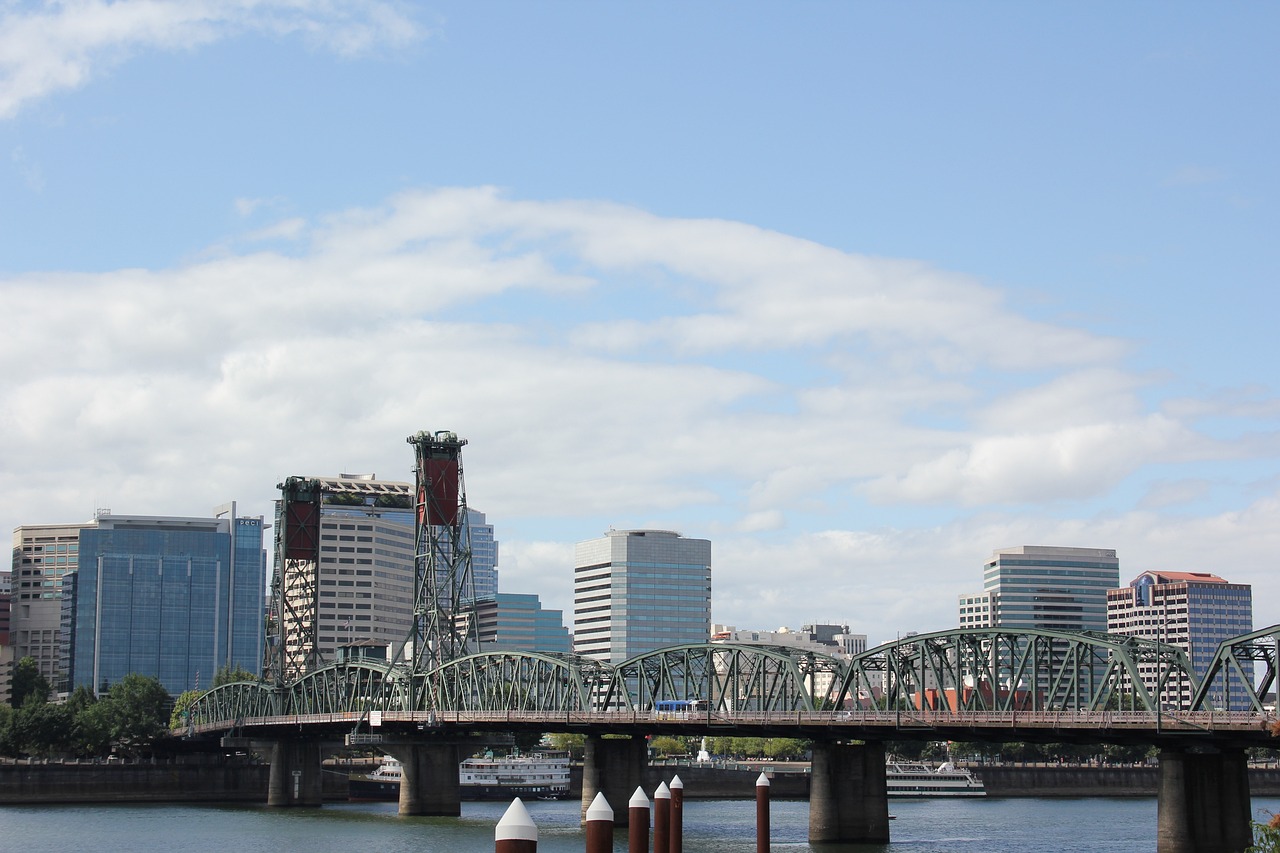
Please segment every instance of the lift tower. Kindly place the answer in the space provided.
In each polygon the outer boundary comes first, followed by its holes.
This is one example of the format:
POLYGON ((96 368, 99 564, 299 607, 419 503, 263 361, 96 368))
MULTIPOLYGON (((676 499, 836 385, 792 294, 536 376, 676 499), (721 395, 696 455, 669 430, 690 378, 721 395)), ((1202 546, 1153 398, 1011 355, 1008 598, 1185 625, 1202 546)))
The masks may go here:
POLYGON ((412 667, 414 672, 426 672, 448 661, 479 651, 479 644, 472 567, 471 539, 460 449, 468 442, 449 431, 421 431, 405 440, 415 448, 416 519, 415 523, 416 553, 412 646, 412 667))
POLYGON ((282 497, 277 503, 275 526, 276 572, 272 582, 271 611, 268 615, 267 638, 265 649, 264 673, 268 679, 278 684, 294 679, 316 667, 321 659, 316 631, 319 602, 318 568, 320 556, 320 531, 323 485, 317 480, 293 476, 278 485, 282 497))

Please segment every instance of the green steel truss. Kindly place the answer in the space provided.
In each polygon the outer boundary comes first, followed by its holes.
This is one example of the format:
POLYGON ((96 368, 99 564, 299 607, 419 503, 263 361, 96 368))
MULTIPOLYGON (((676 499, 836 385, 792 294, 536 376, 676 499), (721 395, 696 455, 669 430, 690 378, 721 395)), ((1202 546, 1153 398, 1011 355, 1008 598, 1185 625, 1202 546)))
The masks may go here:
POLYGON ((1092 632, 1033 631, 986 628, 964 628, 903 638, 856 655, 845 667, 845 680, 830 698, 834 707, 858 706, 873 702, 887 708, 926 708, 937 711, 1090 710, 1122 709, 1156 712, 1157 698, 1176 684, 1198 685, 1186 654, 1179 648, 1143 639, 1092 632))
POLYGON ((1239 699, 1246 698, 1255 713, 1266 713, 1264 704, 1267 694, 1276 687, 1277 662, 1280 657, 1280 625, 1273 625, 1248 634, 1229 639, 1221 643, 1196 692, 1192 704, 1192 710, 1213 710, 1209 692, 1215 688, 1224 698, 1223 705, 1228 708, 1239 703, 1239 699), (1255 677, 1259 662, 1263 665, 1263 673, 1260 679, 1255 677))
POLYGON ((433 698, 432 710, 463 713, 478 712, 520 711, 561 714, 585 710, 589 705, 588 697, 603 665, 593 661, 564 656, 519 652, 475 654, 453 660, 422 676, 425 689, 421 692, 433 698))
POLYGON ((615 667, 609 683, 596 693, 598 710, 648 712, 664 700, 705 701, 704 712, 718 714, 772 713, 815 710, 814 687, 820 673, 827 673, 829 682, 840 670, 840 662, 833 658, 786 648, 724 644, 692 644, 659 649, 630 659, 615 667))
MULTIPOLYGON (((726 718, 879 706, 888 709, 928 709, 936 712, 1081 711, 1121 710, 1159 713, 1163 697, 1178 686, 1201 687, 1183 650, 1144 639, 1103 634, 968 628, 908 637, 871 649, 847 661, 792 648, 728 644, 691 644, 654 650, 615 665, 577 656, 514 652, 487 652, 459 657, 417 674, 409 665, 358 660, 326 665, 284 686, 244 682, 222 686, 202 694, 190 708, 188 727, 229 730, 238 728, 248 719, 355 713, 360 721, 370 711, 467 715, 517 711, 554 716, 603 712, 649 714, 665 700, 698 702, 697 711, 726 718)), ((1267 675, 1252 699, 1261 713, 1261 696, 1275 683, 1280 625, 1225 643, 1214 666, 1244 673, 1253 661, 1266 661, 1267 675)))

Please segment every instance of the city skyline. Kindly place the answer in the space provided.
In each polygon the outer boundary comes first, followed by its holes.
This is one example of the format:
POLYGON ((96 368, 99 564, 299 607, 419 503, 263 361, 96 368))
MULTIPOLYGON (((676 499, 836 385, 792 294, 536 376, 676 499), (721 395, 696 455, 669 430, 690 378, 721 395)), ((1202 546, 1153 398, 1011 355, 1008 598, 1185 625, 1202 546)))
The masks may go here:
POLYGON ((446 429, 466 438, 468 503, 484 509, 501 542, 502 589, 538 592, 547 608, 571 612, 574 544, 616 529, 669 529, 714 543, 714 622, 767 629, 813 622, 848 622, 874 646, 903 632, 946 629, 992 550, 1031 544, 1116 550, 1123 573, 1206 570, 1253 586, 1255 625, 1280 621, 1280 395, 1275 382, 1280 169, 1272 153, 1280 78, 1270 41, 1280 10, 1260 5, 1221 7, 1001 6, 717 3, 651 8, 581 4, 288 2, 219 7, 124 1, 108 4, 7 4, 0 19, 0 448, 0 525, 87 522, 97 509, 196 517, 224 495, 270 520, 277 482, 307 472, 367 472, 396 482, 412 478, 411 432, 446 429))

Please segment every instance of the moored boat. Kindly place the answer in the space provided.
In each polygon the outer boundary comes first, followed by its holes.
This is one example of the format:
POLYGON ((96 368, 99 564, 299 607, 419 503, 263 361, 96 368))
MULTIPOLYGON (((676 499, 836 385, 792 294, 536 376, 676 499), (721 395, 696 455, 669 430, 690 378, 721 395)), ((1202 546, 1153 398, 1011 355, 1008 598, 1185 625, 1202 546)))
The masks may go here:
POLYGON ((956 767, 949 761, 935 768, 919 762, 903 762, 891 761, 886 764, 887 796, 892 797, 981 797, 987 795, 983 783, 967 769, 956 767))
MULTIPOLYGON (((570 757, 568 752, 546 751, 522 755, 494 756, 491 752, 464 760, 459 766, 460 798, 466 800, 507 799, 518 797, 529 799, 560 799, 568 796, 570 783, 570 757)), ((349 775, 349 801, 392 801, 398 799, 403 769, 399 761, 388 754, 373 772, 363 774, 355 773, 349 775)))

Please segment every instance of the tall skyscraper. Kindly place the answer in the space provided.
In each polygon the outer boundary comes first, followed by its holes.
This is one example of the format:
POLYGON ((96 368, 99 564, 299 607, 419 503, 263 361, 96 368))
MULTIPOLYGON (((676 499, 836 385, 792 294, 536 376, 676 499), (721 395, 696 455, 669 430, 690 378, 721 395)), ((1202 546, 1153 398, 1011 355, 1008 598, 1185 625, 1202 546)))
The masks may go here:
POLYGON ((688 539, 675 532, 656 530, 610 531, 602 537, 577 544, 575 551, 574 606, 574 652, 615 662, 664 646, 708 641, 710 636, 711 578, 711 542, 706 539, 688 539))
POLYGON ((984 587, 982 593, 972 593, 960 597, 960 626, 1075 631, 1092 630, 1102 632, 1107 631, 1107 591, 1119 585, 1119 563, 1114 550, 1070 547, 1022 546, 996 550, 984 567, 984 587))
MULTIPOLYGON (((1148 571, 1141 574, 1126 586, 1108 591, 1109 632, 1142 637, 1180 647, 1187 652, 1196 676, 1201 679, 1206 673, 1221 641, 1253 631, 1251 585, 1230 583, 1212 573, 1148 571)), ((1231 710, 1251 710, 1244 687, 1236 673, 1222 673, 1210 687, 1210 698, 1216 708, 1231 710)), ((1165 702, 1181 709, 1189 708, 1193 693, 1192 686, 1184 679, 1175 685, 1169 685, 1161 696, 1165 702)), ((1159 674, 1155 665, 1140 665, 1142 679, 1150 691, 1155 689, 1159 674)))
POLYGON ((234 503, 217 508, 213 518, 119 516, 100 510, 93 525, 80 530, 78 569, 64 574, 60 611, 61 677, 55 685, 64 691, 82 685, 98 691, 133 672, 154 677, 172 694, 210 685, 217 669, 226 665, 257 673, 262 662, 266 567, 262 545, 263 523, 261 517, 237 517, 234 503))

